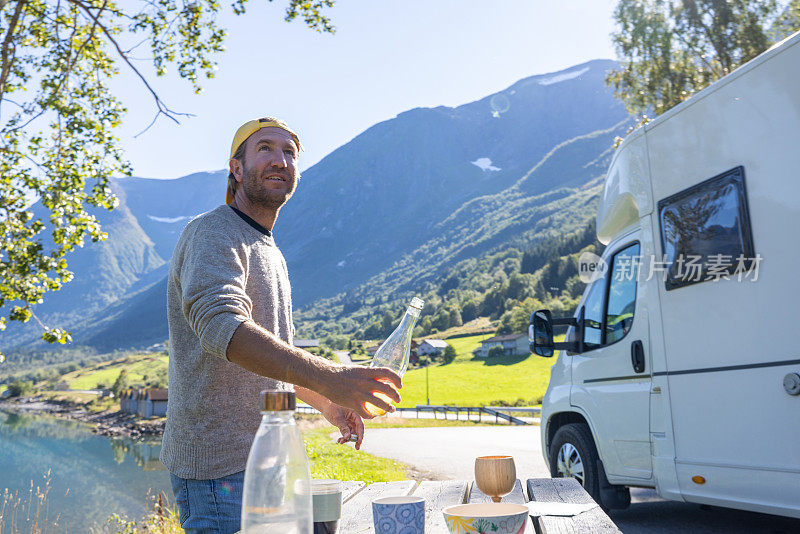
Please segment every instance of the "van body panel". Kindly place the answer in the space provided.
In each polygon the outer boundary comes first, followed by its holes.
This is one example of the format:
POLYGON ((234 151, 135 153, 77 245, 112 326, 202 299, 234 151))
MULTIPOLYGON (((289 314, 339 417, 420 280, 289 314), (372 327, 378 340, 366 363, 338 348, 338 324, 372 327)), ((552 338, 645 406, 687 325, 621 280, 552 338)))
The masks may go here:
MULTIPOLYGON (((737 201, 745 206, 750 225, 739 237, 750 232, 758 269, 740 281, 735 274, 724 280, 666 285, 664 272, 644 273, 636 287, 636 307, 629 333, 615 343, 570 356, 560 351, 542 407, 543 450, 546 454, 548 428, 552 415, 568 411, 583 414, 589 425, 611 484, 653 486, 665 498, 800 517, 800 396, 789 395, 782 386, 787 373, 800 373, 795 299, 800 293, 800 247, 794 233, 800 222, 800 31, 627 137, 613 156, 597 218, 598 239, 608 245, 603 257, 607 262, 631 238, 639 240, 644 270, 664 256, 659 202, 736 169, 745 193, 737 201), (623 358, 635 338, 642 341, 648 367, 641 377, 630 371, 630 356, 623 358), (570 384, 569 406, 565 406, 564 386, 570 384), (704 476, 706 484, 692 482, 694 475, 704 476)), ((704 236, 698 233, 688 250, 705 238, 713 250, 732 236, 714 229, 704 236)), ((578 310, 591 301, 592 284, 585 289, 578 310)), ((717 219, 701 218, 697 226, 706 232, 717 219)), ((739 227, 745 212, 728 211, 727 203, 720 213, 733 213, 739 227)))
MULTIPOLYGON (((688 107, 646 130, 655 202, 728 170, 742 165, 754 249, 762 259, 756 273, 747 278, 703 282, 666 291, 664 284, 659 285, 663 330, 667 360, 667 379, 673 425, 676 462, 729 465, 715 468, 716 484, 696 485, 678 469, 681 489, 693 495, 718 498, 723 487, 725 500, 752 502, 755 496, 772 495, 778 482, 784 481, 780 494, 800 509, 800 397, 791 397, 782 388, 783 377, 789 372, 800 372, 800 364, 751 368, 745 366, 800 359, 794 334, 797 310, 791 296, 800 294, 800 249, 793 238, 793 227, 800 223, 800 90, 800 41, 796 37, 791 45, 688 107), (743 468, 751 469, 747 483, 739 485, 743 468), (767 475, 772 469, 784 470, 784 476, 767 475)), ((655 240, 659 255, 664 253, 658 232, 655 240)))
POLYGON ((706 478, 706 483, 702 485, 693 484, 683 490, 684 501, 743 509, 757 512, 776 514, 800 518, 796 494, 784 491, 798 480, 790 473, 783 471, 772 471, 761 468, 750 469, 737 467, 679 462, 675 466, 681 480, 688 479, 698 474, 706 478), (750 491, 742 492, 742 488, 750 488, 750 491), (753 481, 759 481, 758 485, 754 487, 753 481))
POLYGON ((569 395, 572 388, 572 363, 568 354, 561 350, 556 353, 556 361, 550 369, 550 381, 547 385, 547 390, 542 398, 542 411, 540 415, 540 421, 542 445, 542 452, 545 464, 550 468, 550 459, 548 453, 547 433, 551 420, 555 414, 570 411, 569 395))
POLYGON ((600 242, 607 245, 611 240, 637 225, 639 218, 653 211, 652 192, 649 181, 646 136, 642 130, 629 134, 634 137, 626 142, 626 149, 618 154, 608 172, 597 217, 597 235, 600 242))
POLYGON ((547 436, 550 422, 554 414, 571 411, 570 399, 571 383, 571 357, 564 351, 558 351, 556 360, 551 369, 551 379, 542 401, 542 409, 540 421, 541 431, 542 449, 546 465, 550 468, 549 461, 547 436))
POLYGON ((681 496, 674 464, 674 436, 669 402, 670 394, 667 377, 658 373, 667 369, 667 358, 662 326, 660 289, 658 277, 650 276, 648 259, 657 255, 656 245, 657 221, 655 211, 640 219, 643 264, 640 268, 644 270, 640 277, 638 297, 647 308, 649 320, 649 336, 648 371, 651 375, 651 385, 648 406, 648 422, 653 471, 653 481, 657 492, 664 498, 683 500, 681 496))

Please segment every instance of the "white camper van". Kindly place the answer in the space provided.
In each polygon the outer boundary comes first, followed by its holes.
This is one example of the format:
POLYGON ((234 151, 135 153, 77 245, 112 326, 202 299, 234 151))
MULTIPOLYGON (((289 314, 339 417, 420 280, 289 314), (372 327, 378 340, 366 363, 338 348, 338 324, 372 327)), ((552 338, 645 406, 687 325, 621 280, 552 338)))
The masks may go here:
POLYGON ((573 319, 552 319, 546 309, 531 315, 531 349, 542 357, 560 349, 542 405, 542 449, 553 476, 574 476, 606 508, 625 507, 630 501, 629 487, 654 487, 662 498, 800 517, 800 36, 799 32, 628 136, 616 152, 607 175, 597 219, 597 237, 606 247, 594 282, 587 286, 573 319), (566 342, 553 343, 553 325, 568 325, 566 342))

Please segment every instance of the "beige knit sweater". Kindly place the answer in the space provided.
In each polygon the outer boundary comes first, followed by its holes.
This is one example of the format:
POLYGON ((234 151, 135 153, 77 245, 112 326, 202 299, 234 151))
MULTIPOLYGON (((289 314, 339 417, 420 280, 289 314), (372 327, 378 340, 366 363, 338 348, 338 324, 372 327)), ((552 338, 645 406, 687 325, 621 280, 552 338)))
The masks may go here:
POLYGON ((166 425, 160 459, 171 473, 183 478, 194 479, 218 478, 244 470, 252 441, 260 422, 259 392, 266 388, 292 389, 291 385, 256 375, 227 360, 226 350, 233 333, 243 321, 252 321, 290 344, 293 339, 291 292, 285 261, 272 236, 257 229, 225 204, 190 221, 182 233, 172 256, 167 289, 167 311, 169 326, 169 395, 166 425))

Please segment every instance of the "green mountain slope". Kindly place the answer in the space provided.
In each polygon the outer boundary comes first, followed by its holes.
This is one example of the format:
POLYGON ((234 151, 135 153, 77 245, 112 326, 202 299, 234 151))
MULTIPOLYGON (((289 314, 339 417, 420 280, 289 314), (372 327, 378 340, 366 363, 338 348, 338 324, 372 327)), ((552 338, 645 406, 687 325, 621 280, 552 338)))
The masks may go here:
MULTIPOLYGON (((403 309, 403 304, 414 294, 431 294, 440 307, 450 305, 461 313, 467 301, 483 298, 493 286, 502 287, 512 273, 522 273, 521 260, 523 252, 535 244, 558 238, 579 230, 593 220, 607 167, 610 162, 613 138, 625 132, 627 120, 612 128, 577 137, 556 147, 512 186, 499 193, 478 198, 466 203, 437 225, 437 236, 414 251, 404 256, 391 267, 358 287, 303 308, 297 314, 301 334, 319 336, 325 333, 352 333, 367 328, 386 313, 393 317, 403 309), (511 269, 501 263, 513 258, 511 269)), ((500 306, 493 309, 481 309, 470 314, 470 320, 477 313, 499 317, 505 307, 500 306)), ((500 294, 500 299, 521 297, 517 294, 500 294)), ((439 310, 425 308, 429 314, 439 310)))

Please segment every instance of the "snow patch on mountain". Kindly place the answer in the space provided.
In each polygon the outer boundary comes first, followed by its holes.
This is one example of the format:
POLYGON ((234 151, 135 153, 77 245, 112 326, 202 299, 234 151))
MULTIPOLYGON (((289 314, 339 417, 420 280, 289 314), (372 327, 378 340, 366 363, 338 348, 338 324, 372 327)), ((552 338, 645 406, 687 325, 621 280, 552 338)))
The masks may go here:
POLYGON ((157 222, 168 223, 174 223, 193 218, 193 216, 166 217, 159 217, 147 214, 147 217, 152 220, 157 222))
POLYGON ((484 171, 500 171, 501 168, 492 165, 491 159, 486 157, 482 157, 484 158, 479 158, 475 161, 469 162, 474 165, 480 168, 484 171))
POLYGON ((590 69, 587 67, 580 70, 565 73, 549 77, 538 81, 539 85, 550 85, 571 79, 579 77, 590 69))

